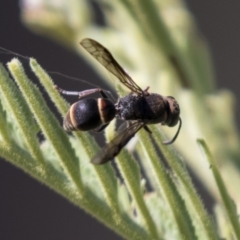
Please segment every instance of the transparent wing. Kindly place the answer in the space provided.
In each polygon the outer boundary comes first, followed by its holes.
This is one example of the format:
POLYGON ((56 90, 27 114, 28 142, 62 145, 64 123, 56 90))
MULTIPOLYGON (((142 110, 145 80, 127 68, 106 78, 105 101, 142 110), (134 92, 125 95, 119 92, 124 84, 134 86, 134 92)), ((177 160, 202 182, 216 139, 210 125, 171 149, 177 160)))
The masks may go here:
MULTIPOLYGON (((92 158, 91 163, 96 164, 103 164, 113 159, 121 150, 136 133, 138 131, 145 125, 145 123, 135 121, 137 122, 128 122, 129 124, 128 126, 119 132, 117 136, 104 147, 102 149, 96 156, 92 158)), ((122 127, 125 123, 124 123, 118 128, 121 129, 122 127)))
POLYGON ((87 39, 83 39, 80 43, 85 49, 87 51, 98 61, 110 72, 116 76, 121 82, 133 92, 140 94, 143 94, 143 91, 132 79, 117 62, 113 57, 111 53, 104 47, 93 39, 85 38, 87 39))

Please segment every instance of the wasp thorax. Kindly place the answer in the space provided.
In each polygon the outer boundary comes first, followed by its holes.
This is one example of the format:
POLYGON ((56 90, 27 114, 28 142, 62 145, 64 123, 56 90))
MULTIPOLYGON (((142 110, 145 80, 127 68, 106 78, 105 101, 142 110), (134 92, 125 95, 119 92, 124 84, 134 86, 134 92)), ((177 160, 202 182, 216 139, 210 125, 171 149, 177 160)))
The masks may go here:
POLYGON ((169 96, 165 99, 167 99, 169 105, 169 109, 167 121, 164 123, 170 127, 175 126, 177 124, 179 120, 180 110, 179 106, 177 102, 173 97, 169 96))

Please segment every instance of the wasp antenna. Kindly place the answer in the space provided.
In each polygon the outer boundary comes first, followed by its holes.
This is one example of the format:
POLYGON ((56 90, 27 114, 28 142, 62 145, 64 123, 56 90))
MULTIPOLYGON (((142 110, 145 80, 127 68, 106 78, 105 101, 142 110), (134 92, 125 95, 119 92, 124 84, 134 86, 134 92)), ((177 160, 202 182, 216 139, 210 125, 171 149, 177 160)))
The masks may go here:
POLYGON ((170 140, 164 141, 163 144, 166 145, 172 144, 176 139, 177 138, 180 131, 182 125, 182 121, 180 117, 179 120, 179 126, 177 131, 174 137, 170 140))
MULTIPOLYGON (((47 71, 48 74, 52 75, 56 75, 69 79, 73 80, 80 81, 89 85, 93 86, 97 88, 100 88, 98 85, 90 83, 90 82, 83 79, 82 79, 75 77, 70 76, 59 72, 51 71, 47 71)), ((115 100, 111 92, 105 89, 103 89, 101 88, 104 92, 106 92, 115 100)), ((57 86, 55 86, 56 90, 57 89, 60 93, 62 89, 57 86)))
POLYGON ((28 61, 29 57, 21 55, 22 54, 17 53, 5 48, 1 47, 0 48, 0 53, 5 54, 14 55, 20 57, 24 59, 27 59, 28 61))
POLYGON ((87 84, 95 87, 99 87, 98 85, 91 83, 90 82, 83 79, 81 79, 77 77, 70 76, 59 72, 53 71, 48 71, 47 70, 48 74, 52 75, 56 75, 69 79, 76 81, 80 81, 87 84))

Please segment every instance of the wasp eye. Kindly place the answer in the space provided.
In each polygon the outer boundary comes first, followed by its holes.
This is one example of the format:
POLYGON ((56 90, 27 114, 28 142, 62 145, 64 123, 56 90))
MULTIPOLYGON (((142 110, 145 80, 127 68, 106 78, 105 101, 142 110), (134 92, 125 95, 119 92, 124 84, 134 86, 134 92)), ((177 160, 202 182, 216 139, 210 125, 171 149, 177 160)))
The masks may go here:
POLYGON ((169 110, 170 110, 167 122, 167 124, 170 128, 171 127, 176 125, 179 119, 180 111, 180 110, 179 106, 177 102, 173 97, 169 96, 168 95, 167 100, 169 104, 169 110))

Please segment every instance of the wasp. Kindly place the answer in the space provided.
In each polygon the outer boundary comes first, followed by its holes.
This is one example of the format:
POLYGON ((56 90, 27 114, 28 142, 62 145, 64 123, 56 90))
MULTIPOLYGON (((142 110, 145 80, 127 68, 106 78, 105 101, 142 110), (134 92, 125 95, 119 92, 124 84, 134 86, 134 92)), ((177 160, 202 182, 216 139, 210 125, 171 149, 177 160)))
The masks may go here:
POLYGON ((75 91, 68 91, 57 88, 60 93, 68 95, 75 95, 79 96, 80 100, 71 105, 71 106, 63 120, 63 128, 67 131, 85 131, 94 130, 98 132, 103 131, 115 117, 126 121, 118 129, 117 134, 106 146, 102 148, 98 154, 91 159, 92 164, 103 164, 113 159, 137 132, 142 128, 151 134, 151 132, 147 125, 160 123, 167 126, 172 127, 176 125, 179 122, 178 130, 172 139, 162 143, 165 144, 170 144, 175 141, 180 131, 182 123, 180 116, 180 107, 176 100, 170 96, 166 96, 166 97, 156 93, 149 93, 149 86, 144 90, 140 88, 118 63, 107 49, 95 40, 87 38, 81 41, 80 45, 111 73, 117 77, 119 81, 132 91, 126 96, 119 98, 116 103, 112 102, 101 88, 94 88, 79 92, 75 91), (101 98, 80 99, 97 92, 101 95, 101 98))

